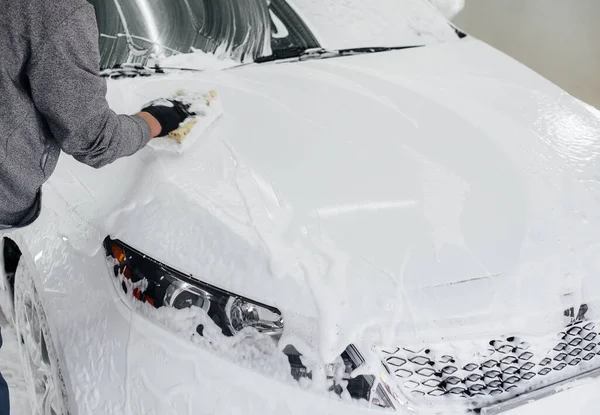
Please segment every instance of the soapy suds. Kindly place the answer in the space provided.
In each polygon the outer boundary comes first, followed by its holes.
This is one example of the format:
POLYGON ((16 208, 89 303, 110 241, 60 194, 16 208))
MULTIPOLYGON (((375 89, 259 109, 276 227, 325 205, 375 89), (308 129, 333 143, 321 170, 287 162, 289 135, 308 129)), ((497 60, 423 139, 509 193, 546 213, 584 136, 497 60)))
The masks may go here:
POLYGON ((454 41, 458 39, 456 34, 443 16, 429 5, 420 0, 371 0, 367 2, 360 0, 293 0, 289 3, 294 6, 302 18, 308 23, 322 46, 331 49, 340 49, 381 46, 399 46, 426 45, 454 41), (334 20, 332 25, 332 16, 334 20))
POLYGON ((165 68, 182 68, 202 70, 220 70, 230 68, 239 65, 240 63, 232 59, 225 54, 221 56, 212 53, 208 53, 198 49, 192 49, 192 53, 178 53, 158 60, 158 65, 165 68))
POLYGON ((429 0, 449 21, 453 18, 464 8, 465 4, 465 0, 429 0))
POLYGON ((162 307, 158 309, 147 303, 136 300, 133 294, 133 289, 137 288, 145 292, 146 279, 136 283, 132 283, 121 275, 113 279, 114 287, 119 296, 136 312, 153 322, 159 324, 178 336, 221 357, 225 358, 241 366, 276 379, 290 383, 294 382, 290 372, 287 359, 270 336, 262 334, 253 329, 244 329, 232 337, 227 337, 222 334, 222 329, 215 324, 205 311, 196 306, 180 309, 169 307, 162 307), (197 332, 198 325, 203 327, 202 336, 197 332), (126 295, 121 288, 123 283, 128 289, 126 295))
MULTIPOLYGON (((323 204, 326 214, 319 219, 303 210, 301 202, 289 198, 290 190, 278 175, 272 178, 268 171, 268 159, 258 164, 251 148, 262 143, 262 137, 254 131, 244 134, 244 130, 232 129, 234 133, 226 138, 209 134, 206 138, 206 146, 200 151, 189 154, 189 165, 179 166, 203 172, 201 177, 188 180, 177 177, 178 183, 163 177, 166 198, 175 198, 176 193, 165 190, 176 186, 192 199, 183 203, 201 207, 216 217, 258 249, 248 257, 264 258, 269 264, 268 273, 260 277, 247 269, 232 271, 230 253, 243 251, 222 238, 219 224, 199 222, 198 232, 210 232, 203 238, 188 240, 191 249, 174 240, 164 241, 161 248, 152 246, 150 234, 140 234, 140 229, 149 228, 149 223, 127 224, 131 219, 125 214, 116 226, 127 240, 137 240, 149 253, 161 252, 166 247, 173 255, 165 259, 203 279, 212 275, 219 275, 218 282, 237 292, 246 292, 245 279, 261 278, 261 300, 278 307, 286 308, 285 297, 270 286, 282 281, 307 288, 317 311, 312 310, 312 304, 304 307, 307 314, 316 314, 314 337, 305 336, 306 323, 295 325, 293 313, 286 328, 285 342, 296 343, 314 368, 334 360, 349 343, 358 344, 372 364, 368 369, 374 371, 379 357, 373 349, 382 344, 397 342, 404 336, 424 336, 428 327, 439 336, 460 337, 469 333, 478 317, 463 324, 473 313, 473 306, 440 315, 439 310, 448 310, 452 295, 427 298, 419 287, 440 288, 440 292, 469 286, 493 288, 495 296, 500 297, 503 288, 496 283, 502 275, 479 259, 480 255, 466 250, 466 256, 474 263, 472 276, 455 271, 456 275, 447 275, 454 270, 449 266, 439 278, 436 272, 422 274, 416 280, 414 260, 424 260, 415 249, 410 257, 410 265, 400 281, 403 303, 400 307, 392 294, 397 292, 398 268, 375 270, 377 261, 370 261, 371 266, 361 269, 358 261, 349 266, 343 239, 337 236, 332 243, 326 223, 346 216, 384 214, 387 207, 406 207, 402 204, 372 201, 349 203, 323 204), (361 274, 369 277, 375 287, 365 288, 361 296, 356 294, 360 279, 361 274), (457 324, 440 333, 441 317, 457 318, 457 324), (212 250, 221 251, 221 255, 211 255, 214 265, 204 263, 203 256, 212 250), (380 289, 387 292, 385 296, 372 295, 380 289), (370 311, 367 316, 360 313, 368 305, 370 311), (443 306, 431 307, 435 301, 441 302, 443 306), (299 337, 310 341, 298 342, 299 337), (383 281, 379 273, 386 275, 383 281), (403 329, 398 322, 406 325, 403 329)), ((306 63, 302 65, 311 76, 328 71, 350 79, 365 79, 374 97, 384 96, 394 104, 385 106, 385 99, 369 100, 378 104, 379 114, 374 114, 373 125, 385 125, 384 115, 397 114, 396 107, 419 121, 418 130, 427 132, 427 136, 409 146, 421 147, 411 153, 410 162, 415 162, 424 194, 403 200, 416 200, 400 212, 424 214, 427 235, 431 237, 442 258, 449 248, 470 248, 464 232, 465 207, 473 209, 474 196, 487 195, 487 190, 470 184, 474 181, 479 185, 481 171, 471 158, 463 160, 455 147, 444 152, 444 143, 432 143, 432 138, 444 132, 433 128, 402 102, 384 91, 384 87, 400 87, 402 79, 392 77, 391 55, 380 55, 381 62, 391 61, 389 67, 375 69, 368 58, 360 69, 352 68, 351 60, 332 60, 326 64, 306 63), (394 79, 392 83, 383 83, 385 76, 394 79)), ((250 85, 246 80, 247 74, 219 78, 225 94, 239 93, 238 100, 229 102, 228 115, 245 126, 253 126, 251 102, 261 99, 259 94, 243 94, 247 89, 261 87, 260 93, 270 98, 262 110, 272 115, 272 123, 284 112, 277 105, 289 91, 277 83, 270 89, 267 81, 274 75, 285 77, 279 70, 269 68, 262 78, 257 69, 251 78, 265 80, 250 85)), ((510 321, 492 322, 482 318, 479 329, 492 333, 534 327, 542 318, 528 321, 522 314, 510 321)), ((146 216, 158 219, 161 211, 171 211, 173 216, 186 217, 190 212, 174 208, 154 197, 150 206, 144 206, 146 216)), ((485 129, 475 130, 447 114, 444 107, 438 111, 445 122, 465 131, 465 137, 480 137, 485 129)), ((277 158, 287 154, 278 141, 294 146, 294 141, 285 139, 292 133, 280 128, 286 135, 260 148, 277 158)), ((317 121, 310 126, 329 125, 299 103, 296 114, 317 121)), ((328 88, 342 95, 352 88, 342 88, 350 84, 339 81, 334 85, 318 82, 319 88, 328 88)), ((313 87, 297 68, 289 66, 292 79, 308 88, 313 87)), ((352 95, 343 106, 349 118, 360 117, 351 104, 360 100, 352 95)), ((502 168, 500 177, 506 183, 513 183, 515 173, 496 161, 502 168)), ((369 148, 377 148, 381 136, 372 135, 369 148)), ((171 217, 168 224, 174 229, 186 226, 171 217)), ((337 173, 323 169, 321 180, 325 181, 337 173)), ((485 311, 507 311, 487 302, 485 311)), ((161 160, 167 172, 176 167, 167 160, 161 160)), ((511 155, 517 151, 505 140, 503 144, 511 155)), ((327 145, 336 137, 329 137, 319 149, 327 151, 327 145)), ((309 133, 302 139, 308 148, 311 144, 311 137, 309 133)), ((304 171, 304 182, 311 183, 310 171, 304 171)), ((480 155, 491 156, 492 148, 484 148, 480 155)), ((414 102, 419 99, 416 94, 405 99, 414 102)), ((360 143, 360 137, 349 133, 352 139, 360 143)), ((469 139, 469 143, 478 146, 482 142, 469 139)), ((507 191, 506 184, 494 189, 507 191)), ((324 96, 318 104, 322 106, 328 97, 324 96)), ((298 158, 305 157, 300 146, 298 158)), ((518 190, 518 186, 508 186, 510 191, 518 190)), ((318 136, 319 131, 315 128, 309 131, 318 136)), ((399 128, 412 125, 403 121, 399 128)), ((340 141, 337 150, 346 149, 340 141)), ((438 69, 433 65, 430 70, 435 74, 438 69)), ((404 256, 401 250, 397 255, 401 260, 404 256)), ((297 127, 308 129, 307 124, 297 127)), ((362 179, 370 172, 365 170, 362 179)), ((354 153, 343 153, 351 157, 354 153)), ((415 232, 416 237, 424 236, 415 232)))
MULTIPOLYGON (((367 225, 378 224, 368 220, 386 211, 377 207, 394 206, 394 202, 381 201, 360 187, 379 166, 362 159, 349 170, 342 164, 355 150, 348 150, 347 141, 355 141, 354 148, 367 152, 375 148, 377 164, 385 164, 385 150, 393 151, 381 145, 387 129, 404 132, 402 139, 448 169, 450 181, 437 169, 425 184, 431 185, 425 195, 412 195, 398 200, 418 200, 411 208, 428 205, 425 224, 443 232, 437 241, 440 248, 468 241, 464 226, 476 214, 462 208, 464 203, 471 210, 482 206, 469 205, 482 190, 468 185, 482 175, 492 181, 484 169, 469 169, 474 157, 460 157, 444 147, 450 108, 453 119, 468 119, 471 124, 450 124, 461 133, 452 138, 461 144, 460 151, 495 137, 488 129, 498 127, 501 145, 492 144, 477 155, 487 161, 491 152, 503 161, 507 154, 528 153, 505 161, 512 162, 525 172, 522 180, 564 209, 555 216, 542 216, 532 229, 522 251, 519 286, 509 279, 503 280, 512 298, 519 298, 539 286, 539 277, 550 276, 543 279, 546 290, 539 293, 540 302, 555 298, 562 288, 552 286, 558 278, 551 268, 563 259, 561 244, 546 243, 557 234, 569 240, 569 229, 579 230, 561 201, 562 193, 544 187, 543 179, 553 181, 552 164, 534 164, 539 159, 530 154, 552 154, 554 146, 571 157, 564 157, 582 174, 595 157, 597 135, 579 148, 555 146, 564 132, 546 126, 556 122, 555 114, 561 110, 552 106, 544 106, 550 115, 543 123, 530 122, 535 111, 513 113, 515 96, 503 101, 504 88, 486 62, 500 66, 504 77, 514 76, 515 68, 506 63, 501 67, 490 52, 472 42, 461 48, 430 52, 424 48, 403 60, 400 53, 325 63, 302 63, 302 69, 287 67, 296 78, 287 77, 283 70, 263 67, 265 75, 249 72, 245 76, 258 79, 265 85, 250 101, 242 91, 243 78, 212 77, 207 73, 205 80, 223 83, 229 97, 237 93, 229 114, 234 120, 221 135, 206 134, 207 145, 175 160, 147 152, 102 172, 96 186, 89 186, 92 202, 114 215, 106 222, 108 215, 83 207, 63 206, 50 188, 46 195, 46 204, 57 211, 58 217, 41 217, 36 229, 26 230, 36 265, 44 274, 45 295, 49 297, 49 308, 62 326, 63 341, 69 354, 67 367, 76 380, 75 395, 85 413, 122 414, 120 384, 112 394, 94 390, 95 381, 104 386, 113 379, 127 378, 127 388, 161 393, 154 380, 141 373, 139 386, 122 374, 122 337, 109 338, 116 323, 121 320, 113 313, 110 319, 96 310, 114 312, 112 293, 101 284, 109 277, 102 267, 100 256, 87 248, 96 246, 96 253, 106 232, 122 235, 143 246, 145 253, 174 264, 183 271, 214 280, 240 293, 250 292, 250 285, 262 287, 251 292, 276 306, 290 306, 285 341, 298 346, 306 355, 316 374, 327 362, 333 362, 348 342, 357 342, 368 363, 358 372, 377 373, 381 344, 400 344, 410 338, 485 337, 485 332, 503 332, 506 329, 546 330, 531 317, 539 307, 522 304, 523 313, 516 320, 492 321, 492 311, 498 318, 511 304, 499 302, 503 308, 484 300, 489 309, 482 309, 476 304, 465 309, 443 301, 480 295, 477 290, 454 291, 445 296, 426 289, 469 286, 460 278, 449 282, 435 273, 423 273, 416 278, 404 264, 418 258, 418 250, 401 250, 396 238, 382 241, 398 248, 390 255, 400 258, 401 267, 380 265, 383 254, 370 261, 370 267, 347 266, 351 254, 345 243, 352 237, 336 231, 331 223, 345 216, 355 223, 346 223, 359 236, 363 220, 367 225), (350 182, 354 170, 362 171, 350 190, 355 198, 323 204, 329 216, 316 223, 312 210, 317 211, 321 199, 328 200, 315 190, 315 193, 303 193, 291 186, 285 168, 274 169, 269 157, 301 172, 305 185, 319 186, 342 171, 350 182), (253 105, 271 114, 270 120, 277 127, 278 117, 284 119, 283 127, 296 124, 276 104, 288 98, 290 111, 328 128, 327 138, 318 129, 309 130, 302 140, 287 140, 287 137, 299 138, 283 128, 255 128, 253 105), (341 77, 360 81, 371 97, 349 95, 339 82, 336 88, 323 81, 314 90, 314 72, 329 71, 341 77), (342 129, 373 107, 367 147, 358 135, 342 129), (63 226, 61 234, 49 224, 70 221, 87 213, 94 230, 82 239, 80 226, 63 226), (404 130, 406 125, 392 122, 400 109, 417 122, 412 124, 416 130, 404 130), (444 216, 446 198, 440 189, 457 188, 461 196, 450 199, 453 211, 444 216), (555 258, 551 264, 537 267, 536 257, 524 257, 529 249, 555 258), (519 125, 534 126, 543 141, 541 148, 531 144, 531 139, 519 125), (285 147, 292 147, 296 152, 293 161, 305 158, 314 163, 309 167, 289 162, 285 147), (334 169, 322 167, 318 156, 331 157, 328 145, 335 147, 334 169), (324 117, 309 108, 319 105, 326 109, 344 109, 344 119, 331 112, 324 117), (306 149, 313 150, 311 139, 323 140, 310 160, 306 149), (293 95, 304 90, 321 92, 318 103, 314 95, 293 95), (282 294, 297 290, 297 307, 291 306, 295 298, 282 294), (269 156, 263 160, 251 148, 256 147, 269 156), (316 320, 304 320, 297 315, 304 311, 316 320), (436 118, 442 127, 433 129, 429 120, 436 118), (385 100, 372 97, 385 96, 394 105, 381 105, 385 100), (82 315, 72 315, 69 307, 78 307, 82 315), (81 307, 82 299, 70 293, 80 291, 86 307, 81 307), (493 102, 493 109, 482 107, 481 102, 493 102), (548 223, 560 223, 561 229, 551 229, 548 223), (420 138, 417 126, 429 135, 420 138), (361 276, 373 285, 359 284, 361 276), (127 183, 132 174, 141 179, 127 183), (340 97, 333 107, 331 97, 340 97), (316 170, 319 181, 311 181, 316 170), (277 131, 265 145, 265 138, 277 131), (489 79, 480 74, 490 71, 489 79), (301 141, 306 148, 293 145, 301 141), (477 131, 471 125, 481 123, 477 131), (289 289, 280 289, 282 281, 289 289)), ((135 311, 150 318, 165 319, 163 323, 193 344, 193 326, 204 318, 193 310, 154 316, 152 309, 135 311)), ((251 356, 256 351, 270 356, 270 347, 250 335, 250 344, 227 342, 221 350, 220 338, 215 352, 226 359, 238 359, 230 350, 241 350, 241 356, 251 356)), ((514 91, 523 107, 537 109, 538 100, 524 88, 514 91)), ((239 364, 266 373, 283 375, 278 361, 256 368, 244 358, 239 364)), ((597 228, 593 223, 598 219, 588 211, 593 207, 588 198, 580 198, 581 213, 592 223, 588 231, 593 234, 597 228)), ((532 79, 517 78, 515 84, 529 83, 548 92, 543 98, 552 101, 552 87, 532 79)), ((581 115, 576 105, 566 106, 581 117, 574 117, 579 124, 593 121, 597 115, 581 115)), ((219 369, 196 369, 195 376, 219 377, 219 369)), ((279 413, 292 413, 304 396, 290 397, 289 406, 279 413)), ((567 174, 555 180, 551 189, 562 190, 561 186, 569 184, 567 174)), ((592 283, 578 276, 568 288, 573 290, 592 283)), ((504 183, 513 184, 512 170, 501 170, 504 183)), ((547 213, 532 197, 531 213, 547 213)), ((86 177, 81 181, 95 183, 92 172, 74 170, 86 177)), ((128 356, 132 362, 138 352, 128 343, 128 356)), ((128 367, 129 371, 146 372, 143 360, 137 367, 128 367)), ((409 233, 412 239, 422 238, 429 231, 409 233)), ((401 180, 400 170, 389 169, 391 177, 401 180)), ((369 245, 377 246, 380 241, 362 235, 369 245)), ((577 231, 578 242, 593 237, 577 231)), ((426 163, 416 164, 417 171, 428 172, 426 163)), ((128 405, 134 405, 135 393, 127 393, 128 405)), ((136 314, 127 314, 130 332, 136 314)), ((243 411, 244 399, 232 400, 243 411)), ((379 232, 382 240, 394 232, 379 232)), ((344 186, 329 187, 343 193, 344 186)), ((571 248, 579 252, 581 247, 575 242, 571 248)), ((182 76, 181 84, 193 81, 182 76)), ((408 214, 419 209, 401 209, 408 214)), ((277 399, 264 396, 266 403, 277 399)), ((394 192, 386 189, 382 198, 394 192)), ((588 275, 582 267, 578 275, 588 275)), ((192 407, 179 413, 192 413, 192 407)), ((410 194, 410 183, 403 190, 410 194)), ((520 201, 521 194, 510 200, 520 201)), ((296 125, 297 129, 307 128, 305 125, 296 125)))

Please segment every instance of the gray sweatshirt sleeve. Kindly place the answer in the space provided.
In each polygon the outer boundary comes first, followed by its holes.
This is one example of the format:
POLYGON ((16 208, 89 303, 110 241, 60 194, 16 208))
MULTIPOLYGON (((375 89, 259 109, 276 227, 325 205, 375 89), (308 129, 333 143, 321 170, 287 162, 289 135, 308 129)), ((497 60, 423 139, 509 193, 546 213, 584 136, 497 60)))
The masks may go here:
POLYGON ((91 5, 87 4, 73 11, 62 23, 52 30, 50 37, 41 44, 40 50, 33 50, 28 72, 33 100, 37 109, 43 116, 53 136, 63 151, 81 162, 96 168, 106 165, 121 157, 132 155, 146 144, 150 138, 150 128, 144 120, 137 116, 117 115, 110 109, 106 100, 106 80, 98 75, 100 60, 97 29, 94 10, 91 5))

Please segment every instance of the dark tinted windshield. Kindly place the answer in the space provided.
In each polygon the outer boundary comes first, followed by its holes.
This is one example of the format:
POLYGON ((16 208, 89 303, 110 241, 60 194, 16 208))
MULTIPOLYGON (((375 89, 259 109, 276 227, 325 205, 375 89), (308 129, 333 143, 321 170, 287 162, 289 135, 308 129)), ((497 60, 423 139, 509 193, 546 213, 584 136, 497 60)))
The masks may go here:
POLYGON ((188 53, 195 49, 210 53, 226 54, 236 60, 252 59, 260 56, 269 55, 272 51, 281 49, 318 47, 317 42, 303 23, 288 5, 283 0, 272 0, 269 5, 267 0, 90 0, 96 10, 100 35, 101 65, 103 69, 126 63, 152 64, 158 59, 177 53, 188 53))

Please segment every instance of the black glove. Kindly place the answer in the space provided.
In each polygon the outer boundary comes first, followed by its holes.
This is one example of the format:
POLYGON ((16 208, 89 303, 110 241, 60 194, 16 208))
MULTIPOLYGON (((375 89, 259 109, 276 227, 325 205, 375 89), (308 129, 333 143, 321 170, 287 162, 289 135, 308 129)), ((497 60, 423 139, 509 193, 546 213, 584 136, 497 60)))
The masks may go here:
POLYGON ((191 104, 185 104, 179 100, 175 99, 159 99, 150 103, 140 111, 149 113, 157 119, 162 128, 159 136, 165 136, 178 128, 181 123, 190 117, 196 115, 194 112, 189 111, 191 104))

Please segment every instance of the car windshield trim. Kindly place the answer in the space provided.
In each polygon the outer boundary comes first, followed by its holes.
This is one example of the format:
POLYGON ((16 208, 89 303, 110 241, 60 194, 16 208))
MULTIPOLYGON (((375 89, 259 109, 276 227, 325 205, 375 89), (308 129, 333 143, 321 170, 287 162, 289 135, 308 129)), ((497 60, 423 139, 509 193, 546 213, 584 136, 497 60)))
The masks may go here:
MULTIPOLYGON (((326 59, 364 54, 375 53, 416 48, 422 47, 425 45, 410 45, 406 46, 388 47, 377 46, 334 50, 330 50, 322 48, 310 48, 296 47, 275 51, 271 55, 260 57, 249 63, 243 63, 233 66, 227 69, 232 69, 253 64, 260 64, 278 61, 289 61, 291 62, 316 59, 326 59)), ((167 71, 204 72, 206 69, 172 66, 165 66, 157 64, 150 66, 146 66, 139 64, 126 64, 117 64, 112 67, 101 70, 100 75, 109 78, 130 78, 140 76, 150 76, 154 74, 163 74, 167 71)))

